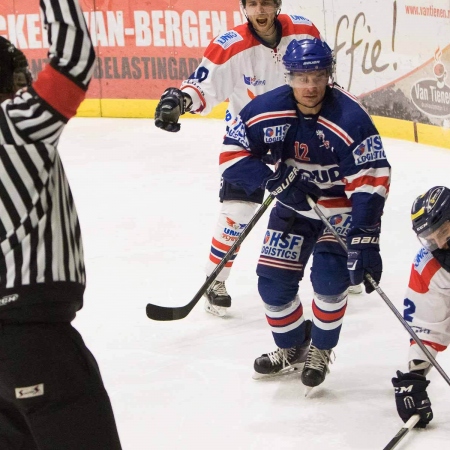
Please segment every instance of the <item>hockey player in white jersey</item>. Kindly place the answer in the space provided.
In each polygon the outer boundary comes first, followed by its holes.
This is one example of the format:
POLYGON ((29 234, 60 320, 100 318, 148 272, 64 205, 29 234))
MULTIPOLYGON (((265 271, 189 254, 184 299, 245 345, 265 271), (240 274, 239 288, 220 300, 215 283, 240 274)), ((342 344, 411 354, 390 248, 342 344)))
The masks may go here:
MULTIPOLYGON (((204 115, 209 113, 214 106, 228 99, 229 103, 225 119, 227 126, 245 105, 253 98, 285 83, 284 72, 281 59, 285 52, 287 45, 292 39, 319 38, 320 33, 310 20, 299 15, 280 15, 281 0, 241 0, 241 8, 249 21, 222 34, 211 41, 199 66, 189 79, 182 82, 180 89, 171 87, 164 92, 156 109, 155 126, 174 133, 180 130, 179 116, 187 112, 204 115)), ((231 247, 255 212, 258 205, 262 203, 264 194, 262 189, 249 196, 242 190, 222 180, 219 197, 222 204, 217 224, 212 238, 211 249, 205 270, 208 277, 231 247)), ((226 289, 225 284, 237 253, 235 257, 228 262, 206 294, 205 310, 222 317, 231 305, 231 298, 226 289)))
MULTIPOLYGON (((447 348, 450 343, 450 189, 443 186, 437 186, 430 189, 414 201, 411 212, 412 226, 422 245, 414 260, 412 265, 409 283, 404 302, 404 317, 420 339, 434 357, 447 348)), ((405 423, 415 414, 421 415, 416 427, 424 429, 434 416, 426 390, 430 381, 425 378, 432 367, 427 358, 415 341, 411 339, 409 353, 408 373, 397 372, 397 376, 392 381, 395 391, 396 407, 401 418, 405 423)))

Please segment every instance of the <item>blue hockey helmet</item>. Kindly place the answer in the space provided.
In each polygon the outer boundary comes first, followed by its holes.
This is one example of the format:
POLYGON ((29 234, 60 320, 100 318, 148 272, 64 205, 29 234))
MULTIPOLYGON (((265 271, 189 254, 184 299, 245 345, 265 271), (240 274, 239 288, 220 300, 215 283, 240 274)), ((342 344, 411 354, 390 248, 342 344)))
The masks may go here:
POLYGON ((412 227, 424 247, 431 251, 433 251, 446 244, 450 247, 450 189, 443 186, 437 186, 430 189, 424 194, 416 198, 411 209, 411 213, 412 227))
POLYGON ((334 58, 333 53, 327 43, 319 39, 312 39, 292 40, 289 44, 283 57, 283 64, 288 72, 305 72, 326 69, 330 71, 330 76, 334 71, 334 58))

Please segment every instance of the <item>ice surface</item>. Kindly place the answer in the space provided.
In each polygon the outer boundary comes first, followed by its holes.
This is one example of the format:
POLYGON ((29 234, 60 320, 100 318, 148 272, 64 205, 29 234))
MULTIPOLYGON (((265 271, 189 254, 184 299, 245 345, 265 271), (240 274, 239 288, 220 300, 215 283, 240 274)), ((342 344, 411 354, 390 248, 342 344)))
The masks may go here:
MULTIPOLYGON (((253 362, 258 355, 275 349, 256 287, 255 269, 268 215, 264 216, 245 241, 226 287, 234 299, 229 318, 223 320, 204 313, 202 299, 185 320, 161 323, 149 320, 144 312, 147 303, 182 306, 190 301, 204 281, 204 269, 218 212, 218 153, 224 129, 222 120, 183 120, 181 133, 167 133, 154 127, 152 119, 85 119, 79 118, 71 120, 61 139, 60 150, 78 208, 84 240, 88 280, 84 306, 74 323, 98 360, 114 409, 124 450, 317 450, 381 450, 403 425, 396 412, 390 380, 397 369, 406 370, 409 335, 378 294, 353 296, 349 303, 334 364, 325 382, 306 398, 298 375, 263 381, 252 380, 253 362)), ((410 228, 409 209, 415 197, 435 185, 449 185, 450 151, 393 139, 383 139, 393 170, 392 186, 384 217, 382 239, 384 270, 381 287, 397 307, 401 310, 411 262, 419 246, 410 228)), ((436 370, 431 371, 429 387, 435 418, 426 430, 410 432, 398 449, 450 449, 450 388, 436 370)), ((307 319, 311 317, 312 289, 307 275, 299 288, 307 319)), ((450 375, 450 353, 438 357, 442 366, 450 375)))

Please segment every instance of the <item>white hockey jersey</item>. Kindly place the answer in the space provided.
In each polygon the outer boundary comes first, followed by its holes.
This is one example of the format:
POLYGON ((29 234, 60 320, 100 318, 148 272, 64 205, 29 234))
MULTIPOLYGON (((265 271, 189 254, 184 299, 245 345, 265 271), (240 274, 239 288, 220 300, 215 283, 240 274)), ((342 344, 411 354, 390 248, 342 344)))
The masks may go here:
POLYGON ((247 23, 236 27, 214 38, 206 49, 201 64, 188 80, 183 81, 180 89, 189 94, 193 102, 191 113, 207 114, 218 104, 228 99, 229 103, 225 121, 230 122, 251 99, 263 93, 285 84, 285 70, 282 62, 282 58, 288 45, 292 39, 321 38, 320 33, 310 20, 298 15, 278 15, 277 24, 279 41, 274 49, 264 45, 247 23))
MULTIPOLYGON (((445 350, 450 343, 450 273, 442 267, 432 253, 423 248, 417 253, 412 266, 409 283, 404 302, 405 309, 403 314, 405 319, 420 339, 427 347, 434 356, 439 352, 445 350)), ((412 341, 408 359, 424 359, 422 350, 412 341)))

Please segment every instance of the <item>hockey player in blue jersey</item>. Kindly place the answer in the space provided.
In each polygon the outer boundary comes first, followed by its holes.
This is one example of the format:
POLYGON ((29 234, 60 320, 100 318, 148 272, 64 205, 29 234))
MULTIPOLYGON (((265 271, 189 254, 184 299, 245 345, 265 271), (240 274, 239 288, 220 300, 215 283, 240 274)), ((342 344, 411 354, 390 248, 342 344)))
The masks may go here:
MULTIPOLYGON (((201 63, 190 77, 182 82, 180 88, 168 88, 163 94, 155 112, 155 126, 170 132, 178 132, 180 128, 179 119, 181 115, 187 112, 204 115, 210 113, 214 106, 228 99, 228 106, 225 118, 226 127, 246 104, 259 95, 284 84, 284 73, 281 60, 291 39, 320 38, 320 32, 310 20, 300 15, 292 15, 280 14, 282 0, 240 0, 242 11, 247 18, 247 22, 223 33, 212 40, 206 49, 201 63)), ((236 241, 264 198, 264 189, 258 189, 247 195, 245 191, 222 180, 219 196, 221 204, 220 212, 213 234, 204 274, 209 277, 236 241)), ((207 312, 219 316, 225 316, 232 300, 225 285, 238 253, 238 249, 220 272, 205 294, 205 308, 207 312)))
MULTIPOLYGON (((224 179, 250 193, 263 186, 277 197, 277 202, 271 212, 257 268, 258 288, 264 304, 266 316, 278 349, 254 360, 255 378, 278 375, 303 367, 301 378, 305 386, 312 387, 322 384, 328 371, 333 349, 338 342, 347 303, 349 284, 362 284, 366 270, 378 283, 382 272, 379 240, 382 214, 390 183, 390 169, 379 133, 367 112, 354 97, 333 82, 334 60, 332 52, 326 43, 317 39, 292 40, 283 58, 287 84, 257 97, 244 107, 227 131, 220 159, 224 179), (312 305, 313 323, 304 318, 302 303, 297 294, 310 255, 313 255, 311 277, 314 293, 312 305), (307 202, 306 195, 314 199, 340 235, 347 240, 348 254, 344 251, 332 234, 328 232, 307 202), (270 151, 278 162, 275 172, 264 163, 263 158, 270 151)), ((373 291, 371 285, 366 285, 366 293, 373 291)))

